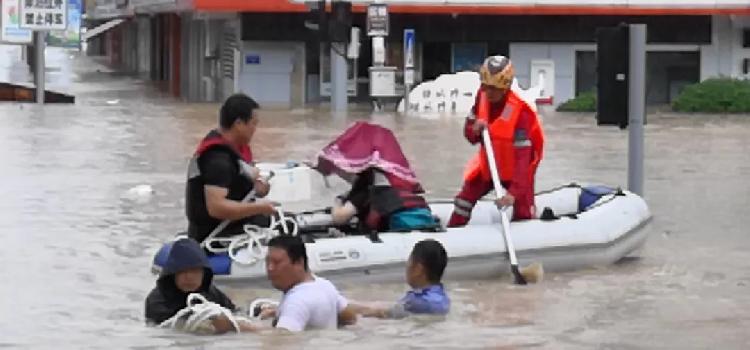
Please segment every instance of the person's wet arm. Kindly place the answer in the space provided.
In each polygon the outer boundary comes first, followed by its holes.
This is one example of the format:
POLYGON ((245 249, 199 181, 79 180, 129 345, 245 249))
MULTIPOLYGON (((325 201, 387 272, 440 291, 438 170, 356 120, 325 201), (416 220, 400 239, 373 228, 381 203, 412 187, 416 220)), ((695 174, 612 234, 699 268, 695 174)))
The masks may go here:
POLYGON ((266 197, 270 191, 270 183, 265 180, 261 178, 259 178, 254 180, 254 188, 256 191, 256 196, 260 198, 266 197))
POLYGON ((337 297, 338 325, 340 326, 355 325, 357 318, 357 314, 355 309, 344 296, 339 293, 337 297))
POLYGON ((272 215, 275 211, 272 204, 263 202, 253 203, 246 203, 229 199, 227 197, 233 178, 232 174, 236 172, 235 164, 233 164, 231 158, 220 155, 209 155, 202 167, 202 171, 204 176, 205 182, 204 190, 207 210, 210 216, 216 219, 223 220, 237 220, 256 215, 272 215))
POLYGON ((347 223, 357 214, 357 209, 351 202, 347 201, 342 205, 337 205, 332 208, 331 213, 332 220, 335 225, 343 225, 347 223))
POLYGON ((228 189, 216 186, 205 185, 205 194, 208 213, 212 217, 221 220, 237 220, 256 215, 270 215, 275 214, 276 210, 271 203, 265 202, 260 202, 248 203, 231 200, 227 198, 228 189))
MULTIPOLYGON (((219 315, 211 319, 212 325, 215 330, 215 334, 223 334, 231 332, 238 332, 234 325, 229 318, 224 315, 219 315)), ((237 324, 237 327, 239 327, 239 332, 255 332, 259 331, 263 328, 241 320, 236 320, 237 324)))
POLYGON ((474 145, 482 141, 482 137, 481 133, 484 127, 486 127, 486 122, 477 118, 476 110, 479 102, 479 93, 476 94, 474 106, 472 106, 471 110, 468 116, 466 117, 464 125, 464 136, 468 142, 474 145))

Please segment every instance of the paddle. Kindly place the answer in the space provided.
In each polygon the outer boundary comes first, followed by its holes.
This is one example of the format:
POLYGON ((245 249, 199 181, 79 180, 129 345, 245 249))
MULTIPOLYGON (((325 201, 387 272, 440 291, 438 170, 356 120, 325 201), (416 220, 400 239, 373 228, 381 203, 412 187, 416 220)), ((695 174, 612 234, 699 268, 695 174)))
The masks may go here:
MULTIPOLYGON (((497 208, 500 212, 503 229, 503 233, 507 252, 508 253, 512 272, 516 284, 524 285, 529 282, 534 283, 542 279, 543 273, 542 264, 533 264, 524 269, 519 268, 514 246, 510 234, 510 223, 505 208, 497 208)), ((485 127, 482 132, 484 146, 487 158, 496 195, 497 198, 502 198, 505 194, 505 190, 501 184, 496 166, 495 158, 490 135, 487 127, 485 127)), ((484 93, 480 97, 480 102, 479 115, 488 114, 488 104, 485 98, 484 93)))

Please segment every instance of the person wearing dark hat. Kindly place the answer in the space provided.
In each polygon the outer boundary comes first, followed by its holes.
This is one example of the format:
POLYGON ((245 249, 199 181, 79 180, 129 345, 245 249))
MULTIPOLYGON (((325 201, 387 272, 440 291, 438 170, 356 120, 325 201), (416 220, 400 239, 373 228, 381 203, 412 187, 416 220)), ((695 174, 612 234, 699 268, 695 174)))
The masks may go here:
MULTIPOLYGON (((145 317, 148 324, 158 325, 169 319, 187 306, 187 296, 192 293, 199 293, 209 301, 216 303, 231 311, 235 311, 236 307, 230 299, 212 283, 213 279, 213 273, 208 260, 203 250, 196 241, 190 238, 183 238, 174 242, 169 253, 167 261, 154 287, 145 300, 145 317)), ((217 334, 236 330, 227 317, 221 315, 210 320, 217 334)), ((240 321, 240 331, 250 331, 255 330, 252 326, 240 321)))

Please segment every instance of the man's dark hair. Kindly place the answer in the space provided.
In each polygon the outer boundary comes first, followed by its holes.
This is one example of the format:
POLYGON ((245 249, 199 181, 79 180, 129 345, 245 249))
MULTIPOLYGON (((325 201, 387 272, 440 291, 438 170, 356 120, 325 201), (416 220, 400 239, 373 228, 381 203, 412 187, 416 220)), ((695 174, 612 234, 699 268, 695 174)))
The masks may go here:
POLYGON ((260 108, 257 102, 248 96, 240 93, 241 94, 235 94, 229 97, 224 103, 220 110, 219 125, 224 129, 230 129, 232 126, 238 119, 246 122, 252 119, 253 113, 254 110, 260 108))
POLYGON ((410 256, 413 263, 420 263, 425 269, 428 280, 432 283, 440 283, 448 261, 447 253, 441 243, 432 239, 426 239, 415 244, 410 256))
POLYGON ((285 250, 292 263, 296 263, 303 259, 305 271, 309 271, 308 260, 305 245, 301 238, 296 236, 284 235, 280 235, 271 239, 268 244, 269 248, 273 247, 285 250))

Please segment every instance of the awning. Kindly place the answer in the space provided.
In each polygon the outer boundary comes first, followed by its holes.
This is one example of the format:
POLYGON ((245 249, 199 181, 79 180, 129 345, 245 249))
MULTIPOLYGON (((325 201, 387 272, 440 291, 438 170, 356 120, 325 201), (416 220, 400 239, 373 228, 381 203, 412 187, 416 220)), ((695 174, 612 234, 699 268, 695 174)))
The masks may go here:
MULTIPOLYGON (((508 15, 713 15, 750 15, 750 4, 745 0, 603 0, 591 1, 569 0, 382 0, 389 6, 389 13, 438 14, 485 14, 508 15)), ((193 0, 194 9, 199 11, 240 12, 306 12, 310 10, 305 6, 305 0, 193 0)), ((374 0, 347 0, 353 4, 353 12, 364 12, 368 4, 374 0)))
POLYGON ((87 41, 91 38, 98 35, 103 33, 108 30, 113 28, 122 23, 125 19, 113 19, 85 32, 81 34, 81 41, 87 41))

